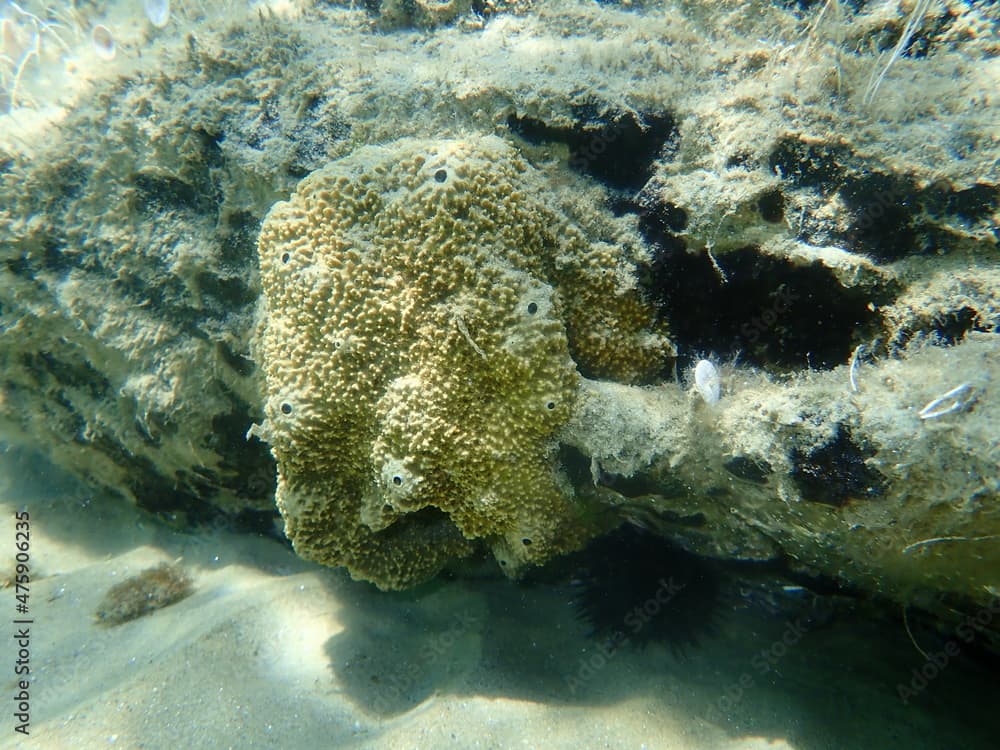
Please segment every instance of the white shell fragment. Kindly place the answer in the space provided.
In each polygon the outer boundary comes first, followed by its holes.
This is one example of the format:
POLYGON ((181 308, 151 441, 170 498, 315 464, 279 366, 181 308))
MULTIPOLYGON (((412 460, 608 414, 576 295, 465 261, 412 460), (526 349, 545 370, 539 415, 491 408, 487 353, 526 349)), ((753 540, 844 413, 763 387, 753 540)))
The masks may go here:
POLYGON ((953 413, 965 410, 975 401, 976 392, 970 383, 962 383, 941 396, 931 401, 918 412, 918 417, 922 420, 935 419, 953 413))
POLYGON ((720 400, 721 392, 721 376, 716 366, 710 361, 703 359, 696 364, 694 372, 694 382, 695 388, 707 404, 715 404, 720 400))
POLYGON ((170 4, 169 0, 143 0, 143 5, 146 17, 152 25, 158 28, 162 28, 166 26, 169 20, 170 12, 170 4))
POLYGON ((100 59, 107 61, 114 59, 116 52, 116 44, 113 35, 109 28, 103 25, 97 25, 93 28, 91 36, 93 45, 95 52, 100 59))

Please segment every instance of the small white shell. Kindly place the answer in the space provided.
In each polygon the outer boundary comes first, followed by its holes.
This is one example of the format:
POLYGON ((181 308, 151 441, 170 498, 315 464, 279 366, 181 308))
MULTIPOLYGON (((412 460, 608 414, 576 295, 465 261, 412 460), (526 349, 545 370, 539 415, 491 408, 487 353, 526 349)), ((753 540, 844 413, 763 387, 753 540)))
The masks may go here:
POLYGON ((721 376, 715 365, 708 360, 702 359, 696 364, 694 372, 694 386, 707 404, 716 404, 721 398, 721 376))
POLYGON ((114 59, 116 52, 116 44, 112 32, 108 27, 98 24, 92 30, 91 38, 96 55, 103 60, 108 61, 114 59))
POLYGON ((143 4, 146 17, 152 25, 158 28, 162 28, 166 26, 169 21, 170 15, 170 0, 144 0, 143 4))

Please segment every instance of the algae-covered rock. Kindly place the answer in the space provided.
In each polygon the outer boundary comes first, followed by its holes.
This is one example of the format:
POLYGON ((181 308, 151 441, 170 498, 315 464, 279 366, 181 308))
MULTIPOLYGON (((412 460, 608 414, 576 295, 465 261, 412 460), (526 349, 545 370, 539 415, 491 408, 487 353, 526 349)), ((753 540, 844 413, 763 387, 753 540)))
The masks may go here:
MULTIPOLYGON (((0 124, 0 431, 43 449, 56 463, 179 522, 235 517, 261 529, 274 517, 275 464, 266 444, 243 437, 256 420, 282 463, 280 499, 298 548, 390 586, 416 582, 474 546, 487 545, 512 569, 547 558, 589 534, 581 507, 644 520, 678 543, 721 558, 784 559, 853 591, 888 594, 896 605, 942 601, 934 611, 972 613, 996 584, 995 354, 1000 315, 997 243, 1000 209, 995 72, 1000 5, 946 0, 916 21, 912 48, 884 66, 908 21, 910 4, 709 2, 606 4, 555 0, 542 3, 384 3, 402 15, 374 31, 373 4, 233 8, 121 44, 115 61, 89 71, 94 84, 60 92, 58 117, 18 105, 0 124), (721 372, 721 398, 714 406, 689 393, 690 368, 705 357, 721 372), (264 344, 250 352, 261 289, 258 260, 268 277, 264 344), (278 216, 312 228, 281 236, 278 216), (515 305, 531 296, 538 308, 529 320, 515 305), (316 223, 303 217, 317 206, 331 215, 316 223), (554 410, 531 411, 550 392, 554 410)), ((24 76, 34 101, 55 97, 42 77, 24 76)))
POLYGON ((687 392, 675 386, 639 388, 585 381, 577 407, 561 438, 592 458, 593 479, 609 504, 617 505, 625 516, 654 527, 693 550, 712 557, 761 561, 783 559, 792 569, 921 607, 950 622, 991 605, 997 598, 1000 567, 1000 432, 1000 402, 996 397, 1000 376, 1000 349, 993 334, 973 334, 953 348, 915 344, 901 357, 885 361, 847 364, 833 370, 777 380, 759 372, 723 367, 722 399, 709 405, 691 387, 687 392), (949 591, 945 600, 931 593, 949 591))
POLYGON ((267 378, 266 421, 253 432, 270 443, 278 464, 277 504, 286 520, 286 532, 300 554, 395 589, 431 576, 448 560, 470 552, 468 540, 484 538, 509 574, 575 548, 593 532, 556 460, 556 435, 573 410, 579 367, 629 381, 649 377, 673 349, 654 323, 651 309, 628 282, 634 261, 622 236, 590 237, 546 203, 547 180, 499 138, 446 141, 403 140, 386 147, 366 147, 305 178, 289 201, 273 206, 262 227, 259 247, 264 298, 259 356, 267 378))

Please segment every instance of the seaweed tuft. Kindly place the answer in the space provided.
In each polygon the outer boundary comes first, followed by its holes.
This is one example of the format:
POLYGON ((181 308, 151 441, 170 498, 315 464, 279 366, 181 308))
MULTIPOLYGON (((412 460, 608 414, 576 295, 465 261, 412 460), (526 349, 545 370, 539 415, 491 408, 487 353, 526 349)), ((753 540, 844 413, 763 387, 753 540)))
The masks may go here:
POLYGON ((170 564, 164 562, 148 569, 112 587, 107 593, 97 609, 95 615, 99 624, 110 626, 119 625, 149 614, 157 610, 182 600, 193 592, 193 583, 191 577, 183 567, 176 563, 170 564))

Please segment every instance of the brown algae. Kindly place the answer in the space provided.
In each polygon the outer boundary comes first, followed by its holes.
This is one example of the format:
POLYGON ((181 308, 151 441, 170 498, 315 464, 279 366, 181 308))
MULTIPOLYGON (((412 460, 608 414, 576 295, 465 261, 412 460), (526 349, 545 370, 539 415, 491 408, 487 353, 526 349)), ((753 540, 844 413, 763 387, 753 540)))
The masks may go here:
POLYGON ((118 625, 141 617, 182 600, 193 592, 193 582, 186 570, 177 563, 170 564, 163 562, 140 573, 112 587, 102 600, 95 613, 98 623, 109 626, 118 625))

